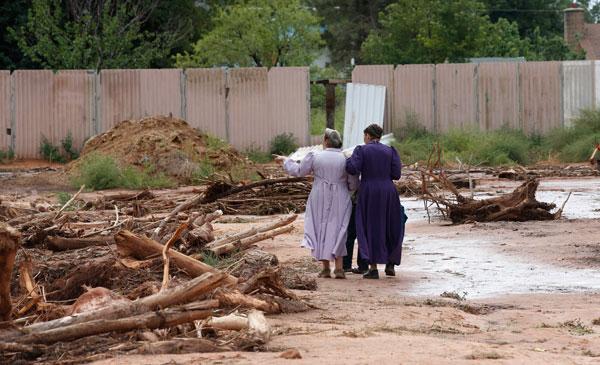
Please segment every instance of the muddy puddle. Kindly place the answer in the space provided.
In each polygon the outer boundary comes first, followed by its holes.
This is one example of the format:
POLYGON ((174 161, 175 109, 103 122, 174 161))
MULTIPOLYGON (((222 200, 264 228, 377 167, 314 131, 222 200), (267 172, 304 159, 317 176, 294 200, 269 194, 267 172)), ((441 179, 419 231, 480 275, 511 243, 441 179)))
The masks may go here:
MULTIPOLYGON (((411 295, 437 296, 444 292, 454 292, 467 298, 495 297, 506 294, 594 292, 600 292, 600 270, 566 268, 538 262, 534 259, 506 254, 501 252, 502 243, 491 237, 477 236, 467 233, 453 237, 431 234, 420 234, 411 232, 411 224, 426 222, 428 217, 421 200, 413 198, 403 198, 402 202, 409 216, 403 261, 400 271, 406 272, 416 279, 413 285, 401 292, 411 295)), ((537 193, 537 200, 555 203, 559 208, 571 192, 573 192, 562 214, 565 219, 600 219, 600 179, 586 178, 583 179, 548 179, 542 181, 537 193)), ((521 183, 495 180, 478 186, 476 198, 487 198, 511 191, 521 183)), ((441 218, 434 207, 429 209, 433 221, 441 222, 441 218)))
POLYGON ((600 271, 589 269, 575 269, 559 267, 527 260, 523 260, 496 252, 493 246, 501 243, 465 237, 453 239, 424 235, 415 236, 408 235, 405 241, 404 257, 401 270, 416 275, 419 279, 416 283, 407 289, 410 295, 437 296, 444 292, 454 292, 469 299, 491 297, 496 297, 503 294, 562 293, 600 291, 600 271))

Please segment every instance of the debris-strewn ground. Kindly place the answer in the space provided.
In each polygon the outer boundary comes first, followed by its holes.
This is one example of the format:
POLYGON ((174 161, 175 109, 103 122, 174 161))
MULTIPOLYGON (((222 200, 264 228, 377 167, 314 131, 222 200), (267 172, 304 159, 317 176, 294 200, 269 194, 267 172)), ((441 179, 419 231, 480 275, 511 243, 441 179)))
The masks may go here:
MULTIPOLYGON (((156 238, 162 244, 175 234, 179 226, 193 218, 198 231, 173 244, 173 249, 239 277, 242 285, 259 275, 268 280, 270 274, 260 274, 263 269, 277 269, 282 287, 297 299, 283 303, 271 286, 254 291, 247 287, 247 295, 262 301, 270 295, 285 313, 266 315, 272 331, 269 341, 257 342, 243 331, 211 330, 208 318, 195 323, 154 330, 134 330, 119 334, 101 334, 37 348, 23 362, 127 364, 259 363, 317 363, 363 364, 391 362, 412 363, 595 364, 600 356, 600 240, 595 237, 600 216, 593 208, 600 199, 595 179, 542 179, 537 199, 560 205, 570 190, 576 190, 560 220, 550 221, 470 223, 450 226, 434 214, 432 224, 428 224, 420 199, 404 199, 409 215, 403 260, 396 277, 371 282, 350 274, 347 280, 317 279, 318 266, 299 245, 302 237, 303 216, 278 229, 275 239, 238 242, 239 252, 231 251, 216 260, 205 237, 216 240, 288 219, 289 215, 226 215, 215 218, 209 226, 195 220, 219 207, 220 202, 237 199, 232 195, 222 195, 243 185, 221 186, 210 194, 216 200, 179 212, 156 238)), ((86 286, 103 286, 115 293, 114 300, 133 300, 159 293, 163 278, 163 259, 159 253, 142 258, 123 253, 113 239, 122 227, 150 238, 163 219, 176 207, 207 192, 208 186, 147 191, 108 191, 79 194, 73 206, 60 214, 60 225, 41 225, 43 232, 32 230, 32 222, 46 214, 53 218, 61 205, 52 191, 63 191, 62 185, 35 185, 56 171, 18 172, 6 177, 0 192, 3 219, 23 228, 24 246, 19 252, 11 288, 19 326, 59 317, 72 311, 76 299, 86 293, 86 286), (98 240, 94 246, 56 251, 48 237, 77 238, 92 233, 98 240), (29 256, 33 281, 38 285, 38 300, 22 290, 18 269, 29 256), (37 218, 19 220, 20 216, 37 218)), ((475 196, 493 196, 512 191, 520 181, 496 180, 496 174, 476 173, 475 196)), ((169 288, 189 282, 191 276, 172 262, 169 288)), ((222 305, 211 313, 215 319, 237 311, 246 315, 248 308, 222 305)), ((278 186, 305 194, 310 182, 292 181, 278 186)), ((262 187, 240 192, 242 201, 262 191, 262 187)), ((2 361, 13 363, 17 359, 12 351, 4 351, 2 361)), ((265 194, 260 199, 272 196, 299 195, 282 190, 279 194, 265 194)), ((181 305, 165 311, 167 315, 180 314, 181 305)), ((218 291, 203 300, 219 299, 218 291)))

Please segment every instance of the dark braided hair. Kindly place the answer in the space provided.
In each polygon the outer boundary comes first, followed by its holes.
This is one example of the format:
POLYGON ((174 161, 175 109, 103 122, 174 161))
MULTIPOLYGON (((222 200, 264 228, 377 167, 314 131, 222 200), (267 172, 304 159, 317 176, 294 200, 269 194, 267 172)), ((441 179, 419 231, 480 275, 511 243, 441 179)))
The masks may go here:
POLYGON ((381 138, 383 134, 383 130, 378 124, 374 123, 364 129, 364 133, 369 135, 370 136, 375 139, 379 139, 381 138))

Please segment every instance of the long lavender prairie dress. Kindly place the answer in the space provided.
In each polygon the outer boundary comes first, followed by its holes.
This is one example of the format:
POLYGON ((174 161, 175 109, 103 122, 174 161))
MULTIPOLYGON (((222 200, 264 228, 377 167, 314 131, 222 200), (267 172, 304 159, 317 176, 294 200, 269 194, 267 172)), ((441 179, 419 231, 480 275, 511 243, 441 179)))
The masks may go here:
POLYGON ((313 186, 308 198, 305 215, 303 246, 311 249, 312 256, 319 260, 333 260, 337 257, 344 257, 347 253, 345 244, 347 233, 347 229, 352 209, 350 189, 354 189, 357 183, 357 179, 348 175, 345 169, 345 163, 346 159, 341 150, 330 148, 320 152, 311 152, 299 163, 289 159, 285 161, 284 168, 289 175, 296 176, 305 176, 312 173, 314 177, 313 186))
POLYGON ((371 142, 363 146, 357 146, 346 164, 347 172, 352 175, 360 175, 361 178, 357 201, 356 216, 357 237, 361 256, 371 264, 385 264, 392 263, 399 266, 401 258, 402 244, 404 236, 403 213, 397 191, 392 181, 401 178, 401 163, 399 155, 395 149, 377 142, 371 142))

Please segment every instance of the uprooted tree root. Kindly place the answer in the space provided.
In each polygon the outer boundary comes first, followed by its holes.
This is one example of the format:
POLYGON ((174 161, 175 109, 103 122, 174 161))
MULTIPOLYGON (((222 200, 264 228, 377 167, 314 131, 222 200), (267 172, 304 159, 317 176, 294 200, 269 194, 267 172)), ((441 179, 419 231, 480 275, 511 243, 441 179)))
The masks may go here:
POLYGON ((423 174, 431 177, 452 193, 453 197, 449 198, 441 193, 436 194, 429 191, 423 183, 423 194, 424 198, 436 204, 443 216, 451 220, 454 224, 458 224, 476 221, 481 222, 506 221, 551 220, 560 219, 564 206, 552 214, 551 210, 557 208, 555 204, 536 201, 535 195, 540 182, 536 179, 529 179, 517 188, 513 192, 489 199, 479 200, 460 194, 457 188, 443 174, 437 175, 423 172, 423 174))

